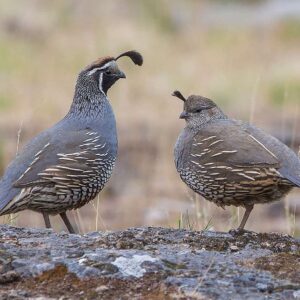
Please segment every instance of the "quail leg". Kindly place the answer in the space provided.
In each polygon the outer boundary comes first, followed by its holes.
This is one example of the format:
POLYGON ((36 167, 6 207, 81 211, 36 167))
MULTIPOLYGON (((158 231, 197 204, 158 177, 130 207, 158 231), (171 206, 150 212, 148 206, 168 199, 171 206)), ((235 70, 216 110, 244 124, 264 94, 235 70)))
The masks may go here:
POLYGON ((247 221, 252 210, 254 206, 255 205, 249 205, 245 206, 246 211, 245 212, 242 220, 238 228, 239 232, 240 231, 244 230, 244 227, 247 221))
POLYGON ((47 213, 43 212, 43 214, 42 212, 43 216, 46 228, 51 228, 51 225, 49 215, 47 213))
POLYGON ((244 227, 254 206, 255 205, 247 205, 249 206, 245 206, 246 211, 245 212, 242 220, 238 228, 237 229, 233 229, 229 230, 229 233, 234 236, 243 234, 250 231, 245 230, 244 227))
POLYGON ((62 219, 70 233, 75 233, 75 231, 72 226, 66 214, 66 212, 62 212, 64 213, 60 213, 60 215, 62 219))

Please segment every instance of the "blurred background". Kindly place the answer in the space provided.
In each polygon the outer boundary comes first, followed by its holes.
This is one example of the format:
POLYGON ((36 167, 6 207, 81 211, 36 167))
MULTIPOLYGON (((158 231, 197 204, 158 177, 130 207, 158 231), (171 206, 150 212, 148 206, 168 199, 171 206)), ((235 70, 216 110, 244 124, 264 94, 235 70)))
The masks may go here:
MULTIPOLYGON (((162 226, 200 230, 206 228, 223 231, 237 226, 243 214, 243 209, 229 208, 223 210, 189 191, 176 172, 173 160, 173 146, 185 123, 177 118, 182 110, 182 102, 171 96, 173 89, 179 89, 185 95, 198 94, 214 99, 230 117, 252 122, 277 137, 297 151, 300 144, 300 2, 296 0, 207 1, 153 0, 92 0, 88 1, 72 0, 22 0, 16 1, 0 0, 0 171, 1 175, 9 162, 29 139, 61 118, 66 114, 72 101, 74 85, 79 71, 100 56, 107 55, 115 56, 126 50, 136 49, 144 55, 144 64, 141 68, 134 66, 127 58, 119 61, 120 68, 127 74, 127 79, 120 81, 110 90, 109 94, 117 119, 119 139, 119 157, 111 180, 99 197, 79 210, 68 212, 72 222, 77 224, 81 232, 97 230, 114 230, 134 226, 162 226)), ((278 231, 300 236, 300 191, 294 190, 286 200, 268 205, 257 205, 251 215, 246 229, 258 231, 278 231)), ((34 212, 26 211, 10 217, 0 217, 0 223, 10 223, 20 226, 44 227, 42 216, 34 212)), ((66 230, 58 217, 51 217, 55 230, 66 230)))

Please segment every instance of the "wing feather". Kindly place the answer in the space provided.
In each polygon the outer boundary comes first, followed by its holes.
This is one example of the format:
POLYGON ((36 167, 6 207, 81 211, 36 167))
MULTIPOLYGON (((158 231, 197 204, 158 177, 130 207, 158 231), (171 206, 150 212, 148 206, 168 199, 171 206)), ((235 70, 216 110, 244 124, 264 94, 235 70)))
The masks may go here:
POLYGON ((108 156, 109 149, 99 135, 87 129, 85 130, 68 132, 65 137, 61 136, 58 145, 57 137, 53 140, 51 140, 41 149, 36 153, 28 167, 14 183, 13 186, 18 188, 22 188, 35 185, 49 184, 49 179, 54 182, 63 178, 68 179, 82 176, 82 174, 93 171, 92 167, 92 163, 96 160, 102 157, 102 159, 108 156))

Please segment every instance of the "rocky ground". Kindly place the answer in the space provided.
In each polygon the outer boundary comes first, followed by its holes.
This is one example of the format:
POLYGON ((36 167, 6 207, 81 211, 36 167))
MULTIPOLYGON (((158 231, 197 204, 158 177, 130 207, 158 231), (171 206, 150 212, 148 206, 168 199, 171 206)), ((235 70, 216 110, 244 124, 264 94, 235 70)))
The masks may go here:
POLYGON ((0 229, 0 299, 152 299, 300 299, 300 241, 286 235, 274 234, 259 234, 248 232, 241 235, 206 231, 202 232, 161 228, 134 228, 117 232, 95 232, 84 235, 71 235, 63 232, 57 233, 47 229, 33 229, 19 228, 3 225, 0 229))

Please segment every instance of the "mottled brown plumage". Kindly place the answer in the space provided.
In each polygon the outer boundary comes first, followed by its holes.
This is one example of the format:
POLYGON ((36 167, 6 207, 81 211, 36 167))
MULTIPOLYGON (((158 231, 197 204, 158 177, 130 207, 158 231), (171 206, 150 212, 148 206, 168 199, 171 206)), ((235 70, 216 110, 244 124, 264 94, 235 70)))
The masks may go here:
POLYGON ((186 120, 187 126, 179 137, 175 149, 175 161, 177 169, 183 181, 193 190, 201 195, 206 199, 222 207, 229 205, 246 207, 246 212, 238 229, 243 229, 254 204, 271 202, 282 198, 295 186, 300 186, 300 161, 296 154, 280 141, 257 128, 247 123, 230 119, 220 110, 212 100, 199 96, 192 95, 187 100, 177 91, 172 94, 184 101, 184 110, 180 117, 186 120))

